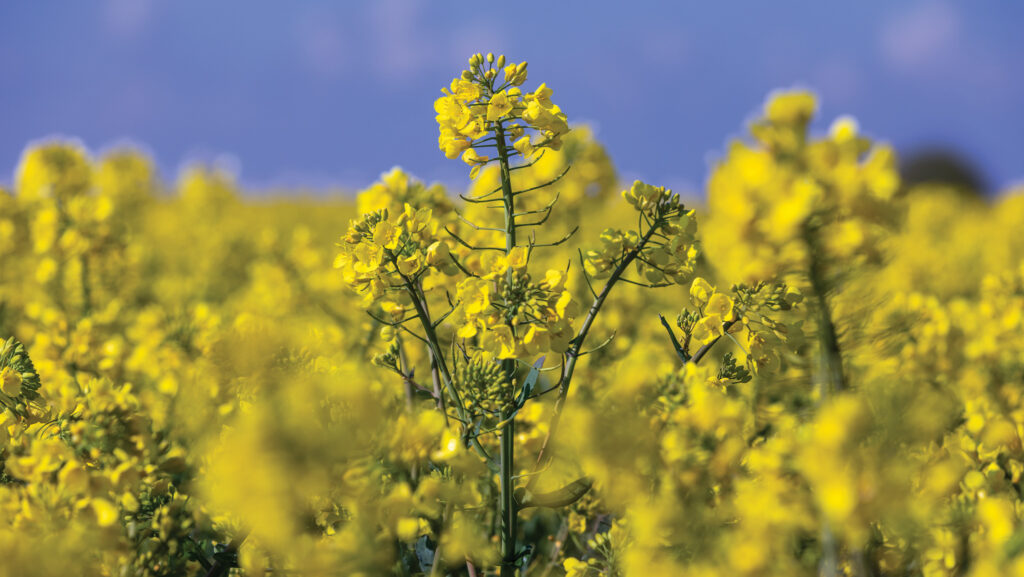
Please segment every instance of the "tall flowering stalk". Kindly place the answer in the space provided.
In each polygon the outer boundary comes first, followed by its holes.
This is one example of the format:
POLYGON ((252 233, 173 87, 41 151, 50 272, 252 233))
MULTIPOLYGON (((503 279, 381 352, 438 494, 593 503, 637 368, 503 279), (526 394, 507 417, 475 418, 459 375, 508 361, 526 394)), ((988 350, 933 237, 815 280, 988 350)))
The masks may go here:
MULTIPOLYGON (((602 251, 590 251, 586 264, 598 277, 607 272, 608 279, 601 293, 597 293, 577 333, 570 328, 577 308, 565 290, 554 301, 554 315, 548 317, 548 326, 539 318, 524 315, 529 307, 505 298, 503 323, 485 323, 483 329, 501 333, 502 349, 498 354, 506 381, 517 381, 517 357, 529 367, 532 357, 546 348, 563 356, 554 413, 529 486, 514 488, 515 458, 515 414, 531 396, 542 357, 523 381, 519 401, 501 414, 500 450, 501 576, 512 575, 520 553, 516 549, 518 508, 540 505, 565 506, 580 498, 590 488, 590 480, 583 478, 557 491, 542 495, 531 491, 545 460, 550 458, 548 443, 554 435, 586 337, 611 290, 634 261, 658 281, 667 276, 684 283, 695 258, 692 213, 684 210, 677 196, 666 190, 637 182, 624 196, 639 211, 638 228, 625 242, 608 242, 602 251)), ((505 58, 478 54, 469 59, 470 65, 435 104, 440 128, 439 146, 449 156, 461 149, 463 160, 472 166, 471 178, 485 165, 496 160, 500 168, 500 189, 475 197, 464 197, 468 203, 500 204, 504 213, 504 250, 508 265, 505 275, 506 288, 526 278, 530 256, 535 249, 563 244, 576 230, 551 243, 538 243, 532 238, 524 248, 518 241, 519 230, 544 225, 558 199, 540 210, 516 212, 516 197, 556 184, 569 169, 549 182, 515 191, 512 171, 530 166, 548 148, 557 150, 568 127, 564 113, 550 99, 552 90, 543 84, 534 92, 523 94, 519 87, 526 79, 526 63, 505 65, 505 58), (496 158, 480 154, 476 150, 493 148, 496 158), (503 68, 503 83, 497 80, 503 68), (522 162, 512 166, 517 156, 522 162)), ((549 270, 539 288, 553 292, 564 285, 564 274, 549 270)), ((476 251, 493 250, 486 246, 474 246, 456 237, 465 248, 476 251)))
MULTIPOLYGON (((697 256, 693 215, 670 190, 637 182, 622 196, 637 210, 637 230, 605 230, 600 248, 581 253, 581 265, 594 299, 576 327, 581 308, 567 287, 568 269, 549 269, 538 282, 529 267, 536 251, 565 244, 578 229, 566 230, 549 242, 538 242, 535 228, 543 231, 557 205, 558 195, 544 205, 531 200, 531 196, 556 185, 572 167, 543 182, 517 186, 516 172, 534 166, 548 150, 559 150, 569 129, 565 114, 551 100, 552 90, 543 83, 531 93, 521 89, 527 78, 527 63, 507 63, 504 56, 476 54, 469 59, 469 68, 456 77, 435 104, 439 129, 439 147, 450 159, 460 156, 470 167, 471 180, 491 165, 498 167, 498 187, 462 198, 468 206, 501 209, 501 223, 475 222, 457 210, 435 214, 430 208, 407 205, 397 218, 385 209, 367 214, 353 224, 342 243, 337 262, 349 284, 364 293, 370 312, 383 324, 408 333, 426 345, 436 384, 434 398, 446 417, 461 423, 460 438, 477 452, 498 476, 495 514, 499 520, 500 575, 511 576, 528 560, 529 550, 517 548, 519 510, 535 506, 562 507, 573 503, 588 491, 592 482, 584 477, 552 492, 536 492, 535 483, 552 457, 552 443, 587 336, 608 297, 619 281, 652 286, 688 282, 697 256), (558 392, 550 425, 527 485, 517 486, 522 468, 516 457, 516 416, 528 402, 549 391, 558 392), (433 315, 428 285, 435 292, 445 286, 447 312, 433 315), (559 380, 545 391, 539 391, 540 371, 558 370, 559 380), (485 436, 493 432, 499 437, 496 458, 488 452, 485 436), (547 357, 560 356, 560 364, 544 369, 547 357), (598 293, 590 279, 608 279, 598 293), (417 319, 419 330, 415 332, 405 323, 417 319), (453 325, 450 330, 440 330, 445 321, 453 325), (634 267, 639 278, 630 280, 634 267)), ((409 374, 393 363, 393 367, 407 378, 409 374)))

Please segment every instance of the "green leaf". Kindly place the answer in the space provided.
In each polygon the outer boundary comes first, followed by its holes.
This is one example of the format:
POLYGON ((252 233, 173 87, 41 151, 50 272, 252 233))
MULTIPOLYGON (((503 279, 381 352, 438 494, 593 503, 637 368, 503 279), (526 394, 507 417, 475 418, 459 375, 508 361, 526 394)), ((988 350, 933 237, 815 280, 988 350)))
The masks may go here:
POLYGON ((659 314, 660 321, 668 333, 672 345, 674 350, 684 364, 689 361, 689 357, 686 352, 680 344, 674 332, 666 319, 663 315, 659 314))
POLYGON ((524 382, 520 392, 516 400, 516 404, 517 410, 523 407, 533 392, 540 375, 540 370, 545 360, 546 356, 541 356, 532 366, 524 382))
POLYGON ((592 487, 594 482, 590 477, 582 477, 557 490, 544 493, 533 492, 523 486, 515 490, 515 499, 519 510, 531 507, 561 508, 573 504, 583 497, 592 487))

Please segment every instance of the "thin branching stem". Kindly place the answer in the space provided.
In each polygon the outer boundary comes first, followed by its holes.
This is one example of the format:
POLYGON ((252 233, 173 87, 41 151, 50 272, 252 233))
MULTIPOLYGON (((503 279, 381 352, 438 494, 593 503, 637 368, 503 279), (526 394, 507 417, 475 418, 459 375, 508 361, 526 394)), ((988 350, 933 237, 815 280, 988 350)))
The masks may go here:
MULTIPOLYGON (((700 347, 688 361, 693 364, 698 364, 722 337, 720 336, 714 338, 711 342, 705 344, 700 347)), ((736 321, 729 321, 722 324, 723 335, 735 324, 736 321)))
MULTIPOLYGON (((648 243, 657 227, 652 227, 642 236, 636 246, 631 250, 620 260, 598 296, 594 300, 576 337, 571 342, 570 347, 566 354, 566 362, 564 366, 558 396, 556 400, 548 430, 539 452, 534 471, 541 469, 551 457, 551 451, 550 444, 557 431, 563 409, 570 387, 575 368, 580 356, 581 349, 597 316, 612 290, 627 268, 648 243)), ((536 476, 531 479, 529 487, 535 484, 540 476, 536 476)))
POLYGON ((512 192, 512 197, 517 196, 541 189, 556 183, 568 173, 572 165, 567 165, 561 173, 552 179, 542 184, 533 186, 519 191, 512 192))
POLYGON ((471 221, 466 218, 457 210, 455 212, 457 216, 461 221, 475 230, 479 231, 483 231, 504 232, 504 230, 500 228, 494 227, 487 227, 479 225, 471 221))
POLYGON ((465 418, 466 410, 452 381, 452 377, 440 348, 439 340, 427 309, 426 301, 419 286, 403 273, 398 273, 406 284, 406 288, 416 311, 422 328, 426 336, 425 341, 427 345, 449 395, 455 403, 458 416, 465 418))
POLYGON ((507 250, 499 247, 481 247, 475 246, 470 244, 452 231, 446 226, 445 231, 451 236, 460 244, 465 247, 471 250, 487 250, 504 252, 507 250))

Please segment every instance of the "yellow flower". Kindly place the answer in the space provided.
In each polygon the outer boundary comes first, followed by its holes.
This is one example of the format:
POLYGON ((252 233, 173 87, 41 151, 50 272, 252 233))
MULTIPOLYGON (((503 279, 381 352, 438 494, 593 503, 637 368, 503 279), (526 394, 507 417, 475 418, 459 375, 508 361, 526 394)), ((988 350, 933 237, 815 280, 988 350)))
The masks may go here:
POLYGON ((505 255, 495 251, 488 251, 480 257, 480 264, 483 274, 483 278, 492 279, 503 275, 508 271, 509 265, 509 260, 505 255))
POLYGON ((717 314, 711 314, 704 317, 694 325, 691 335, 694 340, 702 344, 708 344, 723 335, 722 324, 722 318, 717 314))
POLYGON ((643 211, 649 211, 656 207, 660 201, 670 193, 668 189, 647 184, 641 181, 635 180, 630 189, 622 192, 623 198, 638 210, 643 211))
POLYGON ((550 99, 553 92, 551 88, 547 87, 546 83, 541 83, 535 91, 529 95, 529 99, 544 108, 551 108, 553 105, 550 99))
POLYGON ((396 261, 399 272, 406 276, 410 276, 416 273, 422 268, 422 264, 420 256, 417 253, 408 257, 399 259, 396 261))
POLYGON ((10 397, 16 397, 21 394, 22 386, 22 379, 20 375, 10 367, 5 367, 0 370, 0 390, 6 395, 10 397))
POLYGON ((479 323, 471 319, 470 321, 462 325, 457 331, 457 336, 461 339, 468 339, 477 335, 479 331, 479 323))
POLYGON ((448 244, 443 241, 436 241, 427 248, 426 257, 428 265, 438 268, 446 268, 450 263, 450 250, 448 244))
POLYGON ((383 257, 383 248, 379 246, 373 246, 366 244, 360 244, 353 250, 352 255, 354 257, 353 268, 357 274, 363 274, 375 272, 380 266, 381 260, 383 257))
POLYGON ((134 513, 138 511, 140 507, 140 504, 136 497, 130 492, 126 492, 122 494, 121 501, 122 506, 125 511, 132 513, 134 513))
POLYGON ((400 230, 388 221, 384 221, 377 224, 374 230, 373 237, 373 242, 378 245, 388 249, 393 250, 397 248, 400 237, 400 230))
POLYGON ((788 124, 807 123, 814 114, 817 107, 816 97, 812 93, 804 91, 792 91, 777 94, 765 104, 765 114, 768 120, 778 123, 788 124))
POLYGON ((514 142, 513 147, 525 157, 531 156, 535 150, 532 144, 529 136, 523 136, 514 142))
POLYGON ((571 294, 569 291, 562 291, 556 303, 555 307, 556 313, 559 318, 573 317, 578 311, 578 307, 571 294))
POLYGON ((71 461, 64 466, 60 471, 58 475, 58 479, 63 489, 73 495, 82 495, 89 489, 89 475, 86 469, 76 461, 71 461))
POLYGON ((531 325, 523 339, 523 345, 529 355, 536 355, 550 350, 550 338, 548 329, 544 327, 536 325, 531 325))
POLYGON ((589 276, 598 279, 606 278, 610 275, 613 265, 612 260, 598 251, 592 250, 587 250, 584 262, 584 269, 589 276))
POLYGON ((734 302, 729 296, 722 293, 714 293, 708 300, 706 312, 719 315, 723 321, 730 321, 734 319, 734 302))
POLYGON ((506 325, 499 325, 494 327, 486 333, 490 341, 490 349, 499 359, 507 359, 516 357, 516 343, 510 327, 506 325))
POLYGON ((96 516, 98 524, 102 527, 108 527, 114 524, 119 519, 119 513, 117 507, 108 500, 101 498, 96 498, 91 501, 91 504, 96 516))
POLYGON ((557 269, 548 269, 545 274, 545 279, 542 283, 542 288, 552 291, 557 291, 563 288, 566 278, 565 271, 557 269))
POLYGON ((481 93, 480 86, 474 82, 461 78, 457 78, 452 81, 450 89, 453 97, 466 102, 478 99, 481 93))
POLYGON ((463 154, 462 158, 465 163, 470 165, 474 165, 486 163, 490 158, 486 156, 481 156, 477 154, 475 150, 471 148, 467 148, 463 154))
POLYGON ((523 113, 523 119, 539 130, 551 132, 553 136, 568 132, 568 127, 565 115, 556 104, 548 108, 544 107, 538 100, 533 100, 528 103, 526 110, 523 113))
POLYGON ((698 307, 703 307, 708 303, 711 296, 716 290, 702 277, 697 277, 692 282, 690 290, 690 297, 693 304, 698 307))
POLYGON ((471 142, 467 139, 447 138, 443 140, 442 147, 447 158, 452 159, 456 158, 471 146, 471 142))
POLYGON ((457 290, 457 295, 466 311, 467 315, 478 315, 486 311, 490 305, 490 283, 484 279, 473 277, 469 277, 460 283, 457 290))
POLYGON ((841 116, 834 121, 830 127, 829 132, 830 136, 836 141, 842 143, 851 142, 858 136, 859 129, 857 121, 853 117, 847 116, 841 116))
POLYGON ((484 137, 488 134, 485 118, 483 116, 479 116, 472 119, 464 125, 460 132, 465 137, 471 140, 473 140, 484 137))
POLYGON ((524 83, 527 77, 526 71, 527 65, 526 61, 518 64, 511 63, 504 67, 504 72, 506 81, 516 86, 518 86, 524 83))
POLYGON ((497 121, 509 113, 513 108, 513 104, 509 99, 507 93, 500 92, 492 96, 488 104, 486 116, 488 121, 497 121))
POLYGON ((522 246, 517 246, 512 249, 506 257, 508 266, 515 270, 520 270, 526 267, 527 265, 529 253, 527 248, 522 246))
POLYGON ((381 302, 381 307, 384 312, 390 316, 393 322, 398 322, 404 319, 406 311, 404 305, 395 302, 387 301, 381 302))
POLYGON ((441 128, 442 132, 447 131, 451 133, 456 133, 461 132, 470 121, 471 115, 468 107, 462 102, 450 95, 446 95, 437 99, 434 106, 437 116, 436 118, 441 128))
POLYGON ((573 557, 568 557, 563 562, 563 567, 566 577, 588 577, 591 573, 591 567, 585 562, 573 557))

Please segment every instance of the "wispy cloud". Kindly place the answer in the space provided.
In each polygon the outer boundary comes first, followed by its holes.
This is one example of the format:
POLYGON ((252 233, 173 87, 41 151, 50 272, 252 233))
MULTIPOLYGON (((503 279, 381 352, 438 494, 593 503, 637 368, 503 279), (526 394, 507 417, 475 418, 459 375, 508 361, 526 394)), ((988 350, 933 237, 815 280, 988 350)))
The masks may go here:
POLYGON ((375 69, 381 78, 387 80, 398 80, 433 61, 437 55, 437 46, 423 34, 424 27, 421 22, 421 15, 425 3, 421 0, 379 0, 369 5, 367 16, 369 28, 371 55, 375 69))
POLYGON ((156 2, 152 0, 105 0, 102 11, 104 27, 109 34, 122 39, 133 39, 143 35, 152 19, 156 2))
POLYGON ((296 22, 294 30, 299 49, 302 65, 316 76, 322 78, 335 78, 341 75, 348 63, 349 50, 345 41, 345 34, 340 19, 332 12, 318 8, 307 11, 300 15, 296 22))
POLYGON ((905 11, 896 13, 882 26, 879 37, 879 46, 885 65, 905 77, 918 81, 941 82, 942 89, 954 91, 973 103, 976 94, 984 93, 987 103, 1009 106, 1018 101, 1022 87, 1017 63, 1012 53, 998 50, 984 35, 972 34, 966 25, 966 18, 971 15, 958 13, 956 5, 946 2, 922 2, 905 11))
POLYGON ((907 72, 913 71, 926 72, 940 69, 952 57, 957 57, 961 33, 961 21, 960 16, 952 5, 944 2, 922 2, 907 10, 896 13, 883 25, 879 39, 879 45, 883 58, 888 65, 900 71, 907 72))

